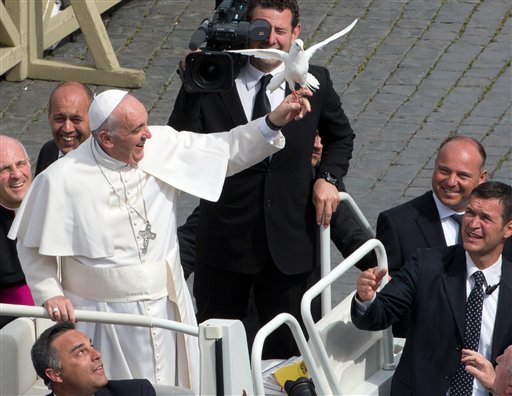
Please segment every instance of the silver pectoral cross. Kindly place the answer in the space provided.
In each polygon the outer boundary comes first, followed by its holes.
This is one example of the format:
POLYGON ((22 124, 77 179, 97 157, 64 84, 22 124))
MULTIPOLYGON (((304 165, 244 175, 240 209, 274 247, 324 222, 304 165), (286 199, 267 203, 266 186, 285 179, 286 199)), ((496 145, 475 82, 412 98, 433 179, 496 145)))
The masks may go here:
POLYGON ((143 241, 143 246, 141 251, 143 255, 147 253, 148 246, 149 244, 149 240, 153 240, 156 239, 156 233, 151 232, 151 225, 149 221, 148 222, 147 220, 145 229, 140 231, 139 232, 138 234, 142 237, 143 241))

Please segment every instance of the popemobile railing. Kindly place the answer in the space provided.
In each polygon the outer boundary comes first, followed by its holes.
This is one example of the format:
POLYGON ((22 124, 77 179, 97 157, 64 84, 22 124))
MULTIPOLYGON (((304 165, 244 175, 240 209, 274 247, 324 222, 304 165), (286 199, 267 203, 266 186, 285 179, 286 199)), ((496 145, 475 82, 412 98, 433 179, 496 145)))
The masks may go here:
MULTIPOLYGON (((322 278, 331 272, 331 260, 330 249, 331 245, 330 232, 330 227, 323 227, 321 224, 320 229, 320 252, 321 276, 322 278)), ((344 200, 347 204, 349 209, 355 216, 369 239, 375 238, 375 233, 371 226, 362 212, 353 199, 348 193, 339 192, 340 202, 344 200)), ((321 293, 322 316, 325 316, 331 309, 332 304, 331 301, 331 287, 329 286, 321 293)))
MULTIPOLYGON (((199 333, 198 327, 174 321, 152 317, 139 315, 105 312, 95 311, 75 310, 76 321, 126 325, 153 328, 153 327, 177 331, 193 336, 198 337, 199 333)), ((49 316, 45 308, 41 307, 7 304, 0 304, 0 312, 2 315, 24 317, 44 318, 48 319, 49 316)))

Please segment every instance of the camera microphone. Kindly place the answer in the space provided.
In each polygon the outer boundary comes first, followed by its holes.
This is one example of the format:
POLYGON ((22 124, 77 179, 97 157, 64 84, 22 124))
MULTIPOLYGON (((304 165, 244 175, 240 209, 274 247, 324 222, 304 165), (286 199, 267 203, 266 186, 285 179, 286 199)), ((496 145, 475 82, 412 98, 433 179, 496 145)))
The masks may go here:
POLYGON ((500 283, 499 281, 498 283, 494 285, 490 285, 486 287, 485 292, 487 295, 491 295, 498 287, 500 283))
POLYGON ((203 42, 204 43, 207 39, 208 35, 208 31, 210 23, 209 19, 205 19, 196 30, 193 34, 189 43, 189 49, 193 51, 197 50, 203 42))

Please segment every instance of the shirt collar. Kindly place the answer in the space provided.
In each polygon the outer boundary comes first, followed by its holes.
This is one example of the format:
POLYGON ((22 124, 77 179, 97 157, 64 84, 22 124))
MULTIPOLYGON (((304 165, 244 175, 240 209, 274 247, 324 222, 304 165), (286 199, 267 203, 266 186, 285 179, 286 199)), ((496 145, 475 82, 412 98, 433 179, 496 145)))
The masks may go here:
POLYGON ((433 198, 439 214, 441 220, 445 220, 444 219, 449 217, 454 214, 464 214, 464 212, 457 212, 448 207, 442 203, 433 191, 432 192, 433 198))
MULTIPOLYGON (((247 62, 241 72, 241 78, 246 87, 248 91, 254 88, 254 86, 258 83, 262 76, 266 74, 270 74, 273 76, 280 71, 284 70, 284 64, 280 65, 270 73, 264 73, 258 69, 253 66, 250 62, 247 62)), ((284 89, 284 85, 282 83, 279 89, 284 89)))
POLYGON ((473 274, 477 271, 482 271, 485 277, 485 281, 487 286, 496 284, 500 282, 501 274, 502 260, 502 256, 500 255, 497 261, 493 264, 484 270, 480 270, 473 261, 467 251, 465 252, 466 258, 466 269, 467 279, 470 279, 473 274))

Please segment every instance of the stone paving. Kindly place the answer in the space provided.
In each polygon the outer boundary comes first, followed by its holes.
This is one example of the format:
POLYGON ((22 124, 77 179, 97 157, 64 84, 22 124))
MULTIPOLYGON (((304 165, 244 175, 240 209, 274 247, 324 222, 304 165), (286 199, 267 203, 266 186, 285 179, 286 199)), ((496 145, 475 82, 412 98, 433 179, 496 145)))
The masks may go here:
MULTIPOLYGON (((327 66, 356 134, 355 146, 349 173, 345 180, 348 189, 373 227, 379 212, 416 196, 428 189, 437 147, 444 138, 451 134, 469 135, 482 142, 488 153, 487 168, 491 177, 511 184, 512 176, 512 97, 511 49, 512 9, 509 0, 304 0, 300 1, 303 28, 301 36, 307 45, 324 39, 359 17, 359 23, 348 35, 328 45, 315 55, 315 63, 327 66)), ((128 0, 103 15, 112 44, 123 67, 142 69, 146 72, 145 86, 132 92, 147 106, 152 124, 165 124, 181 83, 175 70, 192 34, 202 20, 213 15, 213 0, 128 0)), ((8 83, 3 77, 0 81, 0 132, 19 138, 25 145, 34 164, 41 145, 50 138, 46 114, 47 99, 56 82, 33 80, 8 83)), ((54 58, 81 64, 93 62, 83 38, 79 34, 77 42, 63 44, 52 53, 54 58)), ((337 300, 352 290, 357 270, 352 270, 334 289, 333 298, 337 300)), ((179 214, 181 222, 198 201, 183 195, 179 214)), ((339 253, 332 248, 333 263, 341 260, 339 253)), ((97 93, 108 88, 92 86, 97 93)))

